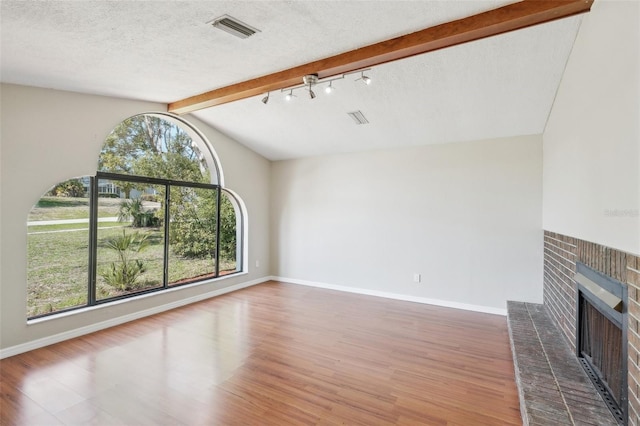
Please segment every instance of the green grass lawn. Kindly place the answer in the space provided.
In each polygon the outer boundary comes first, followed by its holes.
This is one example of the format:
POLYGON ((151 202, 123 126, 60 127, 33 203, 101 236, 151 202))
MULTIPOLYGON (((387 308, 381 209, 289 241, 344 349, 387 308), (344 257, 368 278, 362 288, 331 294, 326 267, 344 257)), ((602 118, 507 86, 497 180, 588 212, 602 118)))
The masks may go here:
MULTIPOLYGON (((28 226, 28 263, 27 280, 28 300, 27 313, 29 317, 87 304, 88 274, 88 249, 89 231, 87 223, 41 225, 28 226)), ((131 222, 98 222, 97 267, 96 288, 98 300, 110 298, 147 289, 161 287, 163 282, 164 228, 131 228, 131 222), (146 270, 138 279, 134 288, 123 292, 108 284, 100 274, 114 263, 119 264, 119 259, 116 251, 105 246, 106 240, 120 234, 124 231, 128 233, 138 232, 146 235, 150 243, 146 250, 132 256, 142 261, 146 270)), ((89 198, 43 197, 32 210, 28 218, 28 222, 89 218, 89 198)), ((216 268, 212 259, 193 259, 178 257, 169 249, 168 272, 168 282, 175 285, 212 276, 216 268)), ((117 217, 122 199, 98 198, 98 217, 117 217)), ((220 274, 235 271, 236 265, 235 260, 221 261, 220 274)), ((160 204, 156 203, 150 207, 159 208, 160 204)))
MULTIPOLYGON (((48 197, 46 196, 41 198, 37 204, 32 208, 27 221, 60 220, 89 218, 89 198, 59 197, 48 197)), ((99 217, 106 217, 117 216, 122 199, 114 198, 98 198, 99 212, 99 217)))
MULTIPOLYGON (((73 224, 65 224, 43 225, 36 225, 28 226, 28 234, 37 233, 47 232, 64 231, 73 231, 88 230, 88 221, 87 223, 73 224)), ((116 222, 111 221, 107 222, 98 222, 98 229, 104 228, 111 227, 121 227, 129 226, 129 222, 116 222)))
MULTIPOLYGON (((89 234, 85 224, 67 224, 29 227, 28 244, 28 265, 27 278, 28 300, 27 313, 29 317, 77 306, 81 306, 87 304, 88 272, 88 240, 89 234)), ((124 232, 137 232, 147 235, 151 243, 149 247, 133 257, 143 261, 147 269, 138 279, 139 286, 131 292, 162 286, 163 278, 163 266, 164 240, 162 228, 132 228, 121 223, 101 222, 98 230, 97 281, 97 296, 99 300, 125 294, 108 285, 100 275, 101 271, 118 261, 117 252, 104 246, 107 239, 124 232)), ((170 249, 169 264, 169 283, 176 283, 213 273, 215 266, 211 259, 187 259, 174 255, 170 249)), ((235 271, 235 261, 223 261, 221 265, 220 271, 235 271)))

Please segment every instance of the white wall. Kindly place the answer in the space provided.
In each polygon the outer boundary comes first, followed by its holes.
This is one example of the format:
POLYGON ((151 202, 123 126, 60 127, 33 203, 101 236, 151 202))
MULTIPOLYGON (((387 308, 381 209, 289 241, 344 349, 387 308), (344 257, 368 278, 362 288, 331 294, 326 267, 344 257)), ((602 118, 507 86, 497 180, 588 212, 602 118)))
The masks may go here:
POLYGON ((591 12, 585 15, 580 29, 543 136, 544 191, 543 204, 543 225, 545 229, 640 255, 640 82, 640 2, 596 0, 591 12))
MULTIPOLYGON (((26 325, 26 222, 30 209, 50 186, 71 177, 94 174, 97 166, 97 159, 104 139, 119 122, 137 113, 167 110, 165 105, 11 85, 1 85, 1 91, 0 212, 1 221, 0 226, 0 350, 13 347, 92 325, 195 297, 226 287, 262 279, 269 276, 268 268, 250 268, 249 273, 224 279, 212 284, 201 285, 100 307, 58 318, 51 318, 35 324, 26 325)), ((245 202, 249 213, 249 266, 254 265, 257 258, 266 265, 269 261, 268 201, 270 162, 196 120, 186 117, 206 135, 218 155, 225 177, 225 185, 239 194, 245 202)))
POLYGON ((541 136, 512 138, 361 153, 275 162, 272 167, 272 204, 271 217, 272 269, 275 275, 290 279, 488 307, 504 309, 506 300, 542 301, 541 160, 541 136), (413 283, 413 273, 422 274, 422 284, 413 283))

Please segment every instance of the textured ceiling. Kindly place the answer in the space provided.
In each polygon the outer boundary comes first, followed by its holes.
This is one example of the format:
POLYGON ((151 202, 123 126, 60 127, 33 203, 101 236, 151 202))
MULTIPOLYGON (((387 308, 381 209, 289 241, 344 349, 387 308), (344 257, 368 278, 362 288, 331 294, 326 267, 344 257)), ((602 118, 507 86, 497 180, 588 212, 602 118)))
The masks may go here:
MULTIPOLYGON (((508 4, 514 1, 179 1, 0 1, 1 46, 0 79, 5 82, 154 101, 165 103, 290 67, 508 4), (262 31, 242 41, 205 23, 224 14, 230 14, 262 31)), ((336 91, 329 96, 318 90, 318 97, 312 101, 300 90, 292 103, 285 103, 280 93, 272 93, 269 105, 263 105, 257 97, 196 112, 196 116, 268 158, 278 159, 401 146, 453 142, 542 132, 581 18, 574 17, 380 66, 367 73, 375 80, 371 87, 355 81, 353 75, 334 83, 336 91), (357 127, 345 113, 360 109, 371 123, 357 127)))

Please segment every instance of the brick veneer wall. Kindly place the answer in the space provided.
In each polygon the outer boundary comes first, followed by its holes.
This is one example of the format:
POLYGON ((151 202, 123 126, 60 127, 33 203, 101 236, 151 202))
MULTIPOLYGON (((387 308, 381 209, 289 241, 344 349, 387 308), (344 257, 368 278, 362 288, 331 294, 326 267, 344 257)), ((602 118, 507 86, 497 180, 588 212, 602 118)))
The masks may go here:
POLYGON ((630 406, 629 425, 640 426, 640 328, 639 324, 640 318, 640 257, 631 255, 626 255, 626 282, 628 285, 629 296, 628 307, 629 313, 628 317, 629 321, 628 346, 629 359, 628 363, 629 377, 629 402, 630 406))
POLYGON ((594 269, 627 284, 628 288, 628 375, 629 425, 640 426, 640 331, 639 327, 640 315, 640 257, 597 244, 545 230, 544 237, 544 304, 549 314, 560 328, 572 349, 575 351, 576 305, 577 286, 573 278, 576 270, 576 262, 581 262, 594 269))

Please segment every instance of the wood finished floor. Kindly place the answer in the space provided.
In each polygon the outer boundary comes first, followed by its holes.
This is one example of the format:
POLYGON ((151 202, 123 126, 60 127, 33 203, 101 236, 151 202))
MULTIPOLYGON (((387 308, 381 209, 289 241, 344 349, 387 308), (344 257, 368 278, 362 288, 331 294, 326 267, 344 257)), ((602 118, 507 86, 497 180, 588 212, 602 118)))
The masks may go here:
POLYGON ((519 405, 505 317, 274 282, 270 282, 0 361, 1 392, 0 424, 7 425, 321 425, 521 425, 519 405))

